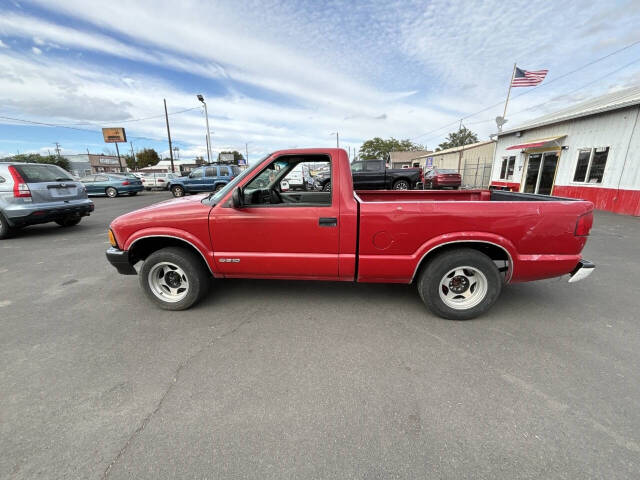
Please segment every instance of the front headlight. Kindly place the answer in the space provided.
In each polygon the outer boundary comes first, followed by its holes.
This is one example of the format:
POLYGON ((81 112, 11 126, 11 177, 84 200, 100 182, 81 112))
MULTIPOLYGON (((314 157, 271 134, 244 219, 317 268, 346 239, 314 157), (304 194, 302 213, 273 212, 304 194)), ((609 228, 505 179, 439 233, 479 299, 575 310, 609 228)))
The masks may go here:
POLYGON ((109 229, 108 232, 109 241, 112 247, 118 247, 117 242, 113 233, 111 229, 109 229))

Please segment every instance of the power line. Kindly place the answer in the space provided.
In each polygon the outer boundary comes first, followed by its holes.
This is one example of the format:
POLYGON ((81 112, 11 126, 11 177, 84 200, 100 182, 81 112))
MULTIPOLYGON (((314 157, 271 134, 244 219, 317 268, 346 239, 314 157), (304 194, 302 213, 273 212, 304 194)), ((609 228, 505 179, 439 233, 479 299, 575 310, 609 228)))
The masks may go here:
MULTIPOLYGON (((637 40, 621 48, 599 58, 585 64, 575 69, 541 84, 513 97, 514 99, 521 97, 546 86, 554 82, 571 75, 592 65, 628 49, 636 45, 640 44, 640 40, 637 40)), ((503 104, 503 101, 499 101, 482 109, 463 117, 462 120, 469 118, 503 104)), ((458 123, 458 120, 452 122, 418 136, 411 138, 412 141, 423 137, 430 134, 458 123)), ((616 72, 610 72, 609 75, 616 72)), ((485 123, 483 121, 479 123, 485 123)))

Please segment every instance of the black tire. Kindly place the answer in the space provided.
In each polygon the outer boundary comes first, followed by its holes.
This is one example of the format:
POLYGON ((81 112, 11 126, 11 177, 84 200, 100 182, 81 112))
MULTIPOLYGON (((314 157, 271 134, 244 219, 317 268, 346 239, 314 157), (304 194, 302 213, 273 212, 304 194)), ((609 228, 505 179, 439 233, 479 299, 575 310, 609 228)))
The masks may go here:
POLYGON ((208 292, 210 284, 210 275, 198 254, 185 248, 177 247, 167 247, 153 253, 145 260, 139 273, 139 280, 142 288, 150 299, 162 309, 176 311, 188 309, 196 303, 208 292), (172 264, 182 270, 188 282, 188 286, 185 297, 175 302, 165 301, 154 292, 153 281, 149 275, 156 266, 164 263, 172 264))
POLYGON ((56 221, 54 222, 63 227, 69 227, 74 226, 80 223, 82 217, 78 216, 68 216, 61 219, 55 220, 56 221))
POLYGON ((130 192, 129 195, 132 196, 136 196, 138 192, 130 192))
POLYGON ((410 182, 404 179, 399 179, 394 182, 392 186, 393 190, 411 190, 411 187, 410 182))
POLYGON ((423 302, 433 313, 443 318, 453 320, 468 320, 480 316, 489 310, 500 295, 503 284, 503 278, 495 264, 488 256, 476 250, 467 248, 447 251, 433 258, 422 272, 418 281, 418 291, 423 302), (464 288, 465 284, 463 278, 467 278, 467 289, 464 293, 476 296, 477 303, 470 302, 468 308, 454 308, 446 303, 440 296, 454 295, 448 302, 469 302, 457 294, 441 284, 449 278, 449 286, 453 285, 457 288, 464 288), (452 278, 446 275, 461 269, 465 275, 457 275, 457 271, 452 278), (463 267, 469 267, 483 273, 481 275, 463 267), (476 279, 476 283, 470 283, 468 278, 476 279), (481 286, 484 280, 485 287, 481 286), (476 290, 472 290, 475 284, 476 290), (480 295, 484 289, 484 295, 480 295), (469 272, 474 275, 468 276, 469 272))
POLYGON ((114 198, 118 196, 118 192, 116 188, 112 187, 107 187, 105 191, 105 194, 110 198, 114 198))
POLYGON ((10 226, 8 222, 0 212, 0 240, 8 238, 14 233, 15 233, 15 229, 10 226))
POLYGON ((219 191, 223 188, 224 188, 225 184, 220 184, 215 187, 214 192, 218 192, 219 191))
POLYGON ((185 191, 183 187, 178 185, 176 185, 171 187, 171 191, 174 197, 182 197, 185 195, 185 191))
POLYGON ((325 183, 322 188, 323 191, 330 192, 331 190, 331 181, 329 181, 325 183))

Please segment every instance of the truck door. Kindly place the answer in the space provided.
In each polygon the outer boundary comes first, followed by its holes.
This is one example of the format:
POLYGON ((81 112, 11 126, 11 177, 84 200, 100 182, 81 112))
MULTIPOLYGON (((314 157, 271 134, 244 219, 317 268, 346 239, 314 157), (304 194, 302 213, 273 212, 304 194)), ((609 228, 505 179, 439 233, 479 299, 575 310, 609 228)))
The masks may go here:
POLYGON ((382 160, 368 160, 366 161, 354 162, 351 166, 353 177, 354 189, 366 190, 369 189, 384 189, 385 174, 384 163, 382 160))
POLYGON ((244 205, 240 208, 234 208, 230 201, 215 207, 210 217, 210 228, 216 268, 227 277, 279 278, 338 279, 339 229, 339 216, 338 193, 334 187, 331 192, 317 191, 282 191, 279 184, 291 170, 301 163, 317 168, 320 163, 330 164, 327 155, 279 156, 248 182, 242 191, 244 205))

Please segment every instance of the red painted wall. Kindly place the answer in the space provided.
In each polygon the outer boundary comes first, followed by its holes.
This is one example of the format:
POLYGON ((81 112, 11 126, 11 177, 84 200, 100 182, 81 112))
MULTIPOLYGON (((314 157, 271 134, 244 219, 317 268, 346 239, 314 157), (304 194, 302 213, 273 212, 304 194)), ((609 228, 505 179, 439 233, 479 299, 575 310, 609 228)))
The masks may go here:
POLYGON ((563 186, 555 185, 552 194, 555 196, 584 199, 593 203, 596 209, 611 211, 617 213, 629 215, 640 216, 640 190, 627 190, 597 187, 573 186, 563 186))
POLYGON ((490 186, 503 187, 507 187, 512 191, 519 191, 520 185, 521 184, 516 182, 496 181, 492 181, 490 186))

